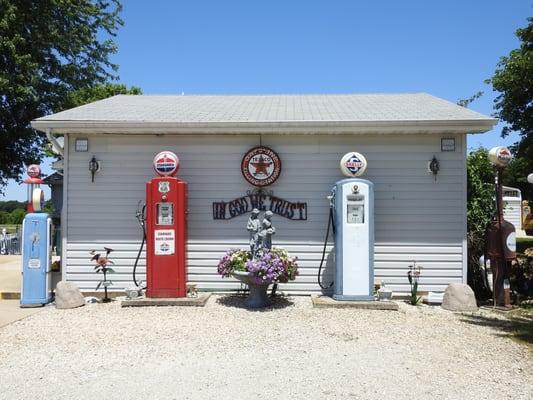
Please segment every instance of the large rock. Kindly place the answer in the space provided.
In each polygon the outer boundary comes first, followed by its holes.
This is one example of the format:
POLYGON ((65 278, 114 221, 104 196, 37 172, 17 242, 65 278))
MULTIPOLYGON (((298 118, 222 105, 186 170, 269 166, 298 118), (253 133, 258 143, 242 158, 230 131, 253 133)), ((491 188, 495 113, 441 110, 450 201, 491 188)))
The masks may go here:
POLYGON ((478 308, 473 290, 469 286, 465 284, 457 283, 451 283, 446 289, 444 295, 442 304, 442 308, 451 311, 477 311, 478 308))
POLYGON ((74 283, 70 282, 61 281, 56 285, 55 296, 55 304, 58 309, 69 309, 79 307, 85 304, 85 300, 78 287, 74 283))

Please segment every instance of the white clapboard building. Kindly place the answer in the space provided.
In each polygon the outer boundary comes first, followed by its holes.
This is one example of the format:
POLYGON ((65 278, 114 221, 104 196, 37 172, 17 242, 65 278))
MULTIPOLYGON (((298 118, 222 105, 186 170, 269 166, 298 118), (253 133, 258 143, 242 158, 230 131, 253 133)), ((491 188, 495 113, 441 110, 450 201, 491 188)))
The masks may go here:
MULTIPOLYGON (((293 203, 306 203, 307 220, 292 220, 275 214, 273 220, 278 231, 273 238, 274 245, 285 247, 300 260, 300 276, 292 283, 281 285, 281 290, 294 293, 318 292, 317 275, 328 218, 328 195, 335 182, 343 178, 339 169, 339 160, 348 151, 357 151, 366 157, 369 165, 363 178, 373 181, 375 192, 375 281, 384 282, 396 292, 408 292, 407 268, 414 260, 423 267, 420 290, 441 292, 451 282, 466 282, 467 266, 466 228, 466 134, 487 132, 496 123, 494 119, 424 93, 411 94, 319 95, 255 95, 117 96, 37 119, 32 122, 33 127, 48 134, 50 140, 64 135, 64 183, 62 221, 62 279, 74 282, 86 291, 93 291, 99 278, 94 272, 88 251, 108 246, 116 250, 112 255, 116 265, 112 288, 116 290, 131 286, 133 265, 143 236, 134 216, 139 203, 145 199, 145 182, 155 176, 152 163, 155 154, 163 150, 173 151, 180 157, 178 177, 189 182, 188 212, 188 282, 196 283, 200 290, 229 290, 241 287, 237 281, 217 276, 216 267, 219 257, 229 248, 248 246, 248 234, 245 228, 248 214, 229 219, 214 219, 213 203, 229 201, 243 196, 253 188, 241 174, 241 161, 245 152, 258 145, 266 146, 277 152, 282 164, 281 176, 267 189, 275 196, 293 203), (100 170, 92 178, 88 166, 93 155, 100 163, 100 170), (440 167, 436 176, 428 170, 428 164, 435 157, 440 167)), ((325 284, 333 278, 331 255, 324 274, 325 284)), ((145 271, 144 251, 138 269, 141 280, 145 271)), ((331 238, 327 252, 333 251, 331 238)))

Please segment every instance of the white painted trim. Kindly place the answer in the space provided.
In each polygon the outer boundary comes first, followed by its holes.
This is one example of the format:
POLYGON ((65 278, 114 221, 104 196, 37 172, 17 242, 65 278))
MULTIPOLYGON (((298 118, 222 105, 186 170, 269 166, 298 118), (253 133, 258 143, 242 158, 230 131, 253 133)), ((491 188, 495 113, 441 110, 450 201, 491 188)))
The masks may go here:
POLYGON ((64 134, 63 160, 64 164, 63 173, 63 196, 61 216, 61 232, 62 236, 61 263, 61 270, 62 280, 65 281, 66 279, 67 263, 67 245, 68 223, 67 218, 68 214, 67 210, 68 204, 68 191, 69 169, 69 138, 68 134, 64 134))
POLYGON ((463 283, 466 284, 467 283, 468 267, 468 246, 467 237, 468 233, 467 218, 467 203, 468 199, 467 188, 467 135, 462 135, 461 140, 463 155, 463 177, 462 188, 464 201, 463 214, 464 237, 463 238, 462 245, 463 283))
POLYGON ((209 134, 217 133, 238 134, 252 134, 265 133, 278 134, 297 133, 308 134, 321 133, 326 134, 381 133, 480 133, 488 131, 497 123, 496 119, 489 118, 485 119, 464 120, 394 121, 294 121, 272 122, 226 122, 222 121, 209 123, 180 122, 120 121, 92 121, 34 120, 31 124, 33 128, 43 131, 50 130, 53 134, 64 133, 93 133, 182 134, 200 133, 209 134))

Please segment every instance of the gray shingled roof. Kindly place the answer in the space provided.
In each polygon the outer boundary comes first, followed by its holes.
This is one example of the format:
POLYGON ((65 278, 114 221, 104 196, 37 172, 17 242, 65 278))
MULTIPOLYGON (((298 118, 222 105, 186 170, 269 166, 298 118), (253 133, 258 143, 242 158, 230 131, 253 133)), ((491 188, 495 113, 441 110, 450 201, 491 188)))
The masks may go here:
POLYGON ((108 123, 116 126, 122 122, 131 125, 146 124, 158 124, 192 126, 198 125, 209 126, 236 124, 241 126, 259 124, 295 125, 299 124, 354 123, 430 122, 441 121, 459 123, 464 122, 491 127, 496 121, 481 114, 425 93, 414 94, 338 94, 316 95, 186 95, 182 96, 166 95, 120 95, 40 118, 32 123, 38 129, 53 128, 57 126, 75 126, 79 123, 102 124, 108 123))

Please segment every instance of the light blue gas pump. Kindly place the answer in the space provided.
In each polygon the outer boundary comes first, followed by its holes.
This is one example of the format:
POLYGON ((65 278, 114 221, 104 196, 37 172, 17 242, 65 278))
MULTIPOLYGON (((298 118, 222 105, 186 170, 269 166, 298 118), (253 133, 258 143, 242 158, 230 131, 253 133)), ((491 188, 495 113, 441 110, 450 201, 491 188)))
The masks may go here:
POLYGON ((51 285, 51 246, 52 230, 51 220, 46 213, 31 213, 26 215, 23 222, 22 265, 22 283, 20 304, 23 307, 44 305, 50 302, 52 298, 51 285))
POLYGON ((335 238, 335 278, 333 299, 338 300, 373 300, 374 270, 374 195, 372 182, 363 179, 351 178, 342 180, 336 183, 334 209, 336 231, 335 238))
POLYGON ((318 284, 324 290, 329 290, 333 285, 333 299, 338 300, 358 300, 365 301, 374 300, 373 292, 374 280, 374 196, 373 183, 367 180, 356 178, 365 172, 367 165, 366 160, 362 154, 355 152, 344 154, 339 165, 343 174, 349 178, 338 181, 332 189, 331 194, 328 198, 330 203, 330 210, 328 223, 318 275, 318 284), (332 229, 335 240, 335 279, 326 287, 321 280, 321 272, 325 257, 330 228, 332 229))
MULTIPOLYGON (((28 203, 28 208, 35 212, 27 213, 23 221, 22 234, 22 278, 20 307, 33 307, 45 305, 52 300, 51 279, 51 258, 52 236, 52 223, 47 213, 37 213, 42 209, 44 202, 44 196, 41 189, 37 188, 31 192, 31 199, 28 203)), ((28 174, 32 179, 39 179, 40 171, 36 172, 32 176, 29 169, 28 174)))

